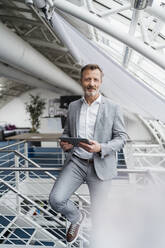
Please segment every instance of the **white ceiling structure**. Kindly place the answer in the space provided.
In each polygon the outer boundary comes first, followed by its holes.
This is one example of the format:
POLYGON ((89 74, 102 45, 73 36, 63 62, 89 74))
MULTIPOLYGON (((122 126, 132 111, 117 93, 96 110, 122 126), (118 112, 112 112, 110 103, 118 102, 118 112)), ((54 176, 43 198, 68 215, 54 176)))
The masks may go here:
POLYGON ((104 83, 102 87, 103 94, 113 99, 130 111, 151 119, 158 119, 165 122, 164 110, 165 106, 165 19, 164 11, 165 7, 164 1, 141 1, 142 7, 139 0, 135 6, 135 1, 117 0, 101 0, 97 1, 93 0, 32 0, 0 0, 0 28, 1 32, 0 45, 0 89, 0 107, 13 97, 17 96, 28 89, 37 87, 46 88, 62 94, 81 94, 82 92, 79 82, 79 74, 81 66, 87 63, 97 63, 104 69, 104 83), (144 6, 148 2, 149 6, 144 6))

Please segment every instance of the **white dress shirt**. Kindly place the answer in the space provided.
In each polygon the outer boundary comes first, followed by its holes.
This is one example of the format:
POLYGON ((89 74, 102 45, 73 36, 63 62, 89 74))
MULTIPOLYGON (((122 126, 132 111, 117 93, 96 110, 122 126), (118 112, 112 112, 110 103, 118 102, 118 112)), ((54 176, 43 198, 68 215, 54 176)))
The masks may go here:
MULTIPOLYGON (((78 136, 82 138, 86 138, 92 140, 93 140, 94 136, 94 130, 99 107, 101 100, 101 94, 90 106, 86 101, 84 97, 83 99, 83 103, 80 111, 79 124, 78 136)), ((78 156, 79 157, 86 159, 89 159, 93 157, 93 154, 88 152, 82 148, 80 147, 75 147, 74 150, 74 154, 78 156)))

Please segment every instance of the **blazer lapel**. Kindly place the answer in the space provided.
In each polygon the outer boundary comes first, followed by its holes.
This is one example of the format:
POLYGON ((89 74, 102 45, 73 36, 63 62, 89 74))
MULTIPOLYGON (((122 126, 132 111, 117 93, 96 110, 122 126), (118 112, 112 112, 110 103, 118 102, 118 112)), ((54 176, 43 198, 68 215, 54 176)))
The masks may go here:
POLYGON ((98 132, 102 127, 101 122, 102 124, 103 118, 104 108, 105 100, 104 102, 104 97, 102 96, 100 105, 98 111, 97 118, 96 116, 96 121, 94 129, 94 140, 97 139, 97 134, 100 132, 98 132))
POLYGON ((79 122, 80 114, 81 107, 83 102, 83 101, 82 97, 77 105, 76 116, 76 120, 75 127, 76 137, 78 137, 79 122))

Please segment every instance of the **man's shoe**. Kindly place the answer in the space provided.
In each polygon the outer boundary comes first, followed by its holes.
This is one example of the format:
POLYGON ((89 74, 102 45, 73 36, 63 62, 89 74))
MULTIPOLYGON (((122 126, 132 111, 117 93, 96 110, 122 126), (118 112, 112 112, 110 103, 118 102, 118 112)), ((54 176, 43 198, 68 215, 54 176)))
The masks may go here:
POLYGON ((79 235, 80 228, 84 219, 85 219, 85 213, 83 212, 81 212, 82 216, 81 220, 78 222, 74 224, 71 224, 67 232, 66 237, 67 242, 71 244, 71 243, 75 242, 79 235))

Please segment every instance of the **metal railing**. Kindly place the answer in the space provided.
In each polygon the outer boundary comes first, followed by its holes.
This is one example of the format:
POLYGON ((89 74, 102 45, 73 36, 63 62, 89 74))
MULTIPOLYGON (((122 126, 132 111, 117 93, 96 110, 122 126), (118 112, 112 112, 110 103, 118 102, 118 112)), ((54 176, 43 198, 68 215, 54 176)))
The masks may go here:
MULTIPOLYGON (((12 209, 14 216, 23 216, 23 220, 25 218, 29 224, 30 226, 30 222, 32 224, 31 228, 33 227, 36 233, 35 237, 39 234, 36 232, 40 231, 43 236, 45 234, 47 238, 47 242, 54 242, 54 244, 60 243, 64 248, 65 244, 65 238, 64 240, 66 227, 65 219, 64 218, 62 222, 56 217, 57 213, 53 213, 55 212, 50 210, 47 203, 43 200, 38 197, 33 195, 33 197, 28 194, 28 196, 22 193, 20 188, 20 191, 15 188, 8 183, 1 179, 0 180, 1 184, 2 183, 9 188, 12 193, 14 193, 10 199, 11 202, 10 205, 5 203, 9 202, 8 201, 8 194, 3 197, 3 205, 8 207, 10 210, 12 209), (15 205, 15 199, 17 199, 16 203, 17 203, 16 207, 17 208, 11 207, 15 205), (36 225, 36 223, 38 228, 35 229, 36 225), (35 222, 35 226, 34 224, 33 222, 35 222)), ((13 226, 13 229, 18 228, 22 229, 23 228, 17 225, 18 226, 13 226)), ((33 236, 33 240, 28 240, 28 243, 34 243, 34 237, 33 236)), ((37 242, 42 243, 42 238, 40 237, 37 242)), ((22 240, 22 237, 18 236, 19 239, 22 240)), ((24 243, 27 244, 26 240, 24 243)), ((31 193, 34 194, 34 192, 31 193)))
MULTIPOLYGON (((51 172, 60 171, 62 168, 42 168, 36 163, 27 157, 19 151, 14 150, 10 150, 6 147, 0 150, 0 154, 11 154, 12 156, 10 167, 5 167, 3 163, 1 163, 0 172, 0 210, 2 206, 13 212, 13 219, 16 220, 18 215, 21 221, 25 218, 29 224, 31 232, 33 227, 33 237, 24 239, 14 233, 20 232, 25 233, 23 227, 17 226, 14 221, 12 227, 8 226, 5 226, 6 221, 0 226, 3 230, 1 236, 0 243, 11 244, 19 244, 41 245, 45 246, 49 244, 53 247, 58 243, 58 247, 66 246, 65 233, 66 235, 67 222, 65 218, 51 209, 48 203, 49 194, 56 178, 51 172), (43 239, 39 233, 43 233, 47 239, 43 239), (34 221, 37 225, 37 228, 34 224, 34 221), (39 235, 40 238, 36 239, 39 235)), ((84 210, 89 216, 88 206, 90 202, 76 192, 72 198, 77 206, 82 208, 85 206, 84 210)), ((85 230, 74 245, 77 247, 82 247, 82 242, 87 242, 88 234, 85 230)), ((8 218, 3 214, 4 219, 8 218)))
MULTIPOLYGON (((163 182, 161 178, 163 176, 159 175, 164 172, 165 166, 165 153, 163 149, 162 151, 162 146, 158 144, 148 144, 143 142, 142 144, 138 144, 131 141, 129 141, 126 146, 125 151, 125 157, 128 170, 128 174, 129 172, 134 172, 139 171, 147 173, 154 176, 157 183, 159 180, 163 182), (156 174, 157 171, 157 176, 156 174)), ((132 183, 137 184, 141 183, 143 184, 145 180, 146 174, 142 173, 140 176, 140 173, 136 174, 137 173, 133 173, 129 174, 129 182, 132 183)))
MULTIPOLYGON (((5 244, 15 244, 38 245, 56 247, 54 246, 62 247, 66 246, 65 235, 67 227, 67 223, 64 217, 60 215, 51 209, 48 203, 49 194, 56 178, 51 172, 60 171, 62 168, 42 167, 42 168, 23 153, 17 150, 13 150, 8 146, 0 150, 0 152, 6 159, 5 155, 12 155, 10 167, 4 167, 8 164, 1 163, 0 170, 0 218, 4 218, 0 223, 0 230, 2 230, 0 234, 0 243, 5 244), (24 234, 24 236, 20 237, 20 233, 24 234)), ((132 142, 128 142, 125 149, 125 157, 128 169, 117 169, 121 173, 127 173, 129 176, 127 181, 127 185, 132 184, 144 185, 150 182, 150 183, 158 184, 163 181, 159 174, 164 175, 165 155, 159 145, 155 144, 133 144, 132 142)), ((90 220, 89 201, 84 197, 75 192, 72 198, 79 208, 83 208, 86 212, 88 217, 86 222, 86 226, 82 231, 80 238, 73 246, 79 247, 83 247, 83 243, 88 243, 89 235, 89 227, 90 220)))
MULTIPOLYGON (((58 247, 66 247, 65 234, 67 225, 66 221, 64 217, 58 214, 49 207, 48 202, 48 192, 45 191, 45 186, 48 182, 48 180, 39 183, 40 192, 38 190, 34 180, 30 180, 26 186, 27 187, 31 186, 29 190, 25 189, 20 184, 18 189, 2 179, 0 179, 0 183, 5 185, 9 189, 8 194, 2 194, 0 201, 0 218, 6 221, 1 222, 1 229, 3 229, 0 235, 0 242, 7 242, 7 244, 17 244, 19 243, 29 245, 42 245, 43 247, 49 244, 49 246, 54 247, 58 244, 58 247), (22 236, 20 236, 20 232, 22 236)), ((165 173, 165 169, 146 169, 126 169, 127 173, 143 176, 149 181, 155 184, 156 183, 155 179, 152 174, 154 172, 161 172, 165 173)), ((85 233, 83 230, 81 237, 86 242, 89 237, 85 229, 85 233)), ((26 171, 27 168, 15 168, 11 168, 17 171, 26 171)), ((79 247, 84 247, 78 243, 83 241, 79 240, 75 245, 79 247)), ((35 172, 36 168, 31 168, 31 170, 35 172)), ((39 172, 39 167, 37 169, 39 172)), ((43 169, 46 171, 46 168, 43 169)), ((87 210, 87 214, 89 214, 87 210)))
MULTIPOLYGON (((32 159, 28 158, 28 146, 27 142, 23 141, 15 144, 14 145, 15 147, 16 145, 19 146, 20 144, 24 144, 24 154, 20 152, 19 153, 19 149, 17 150, 11 150, 7 149, 13 147, 13 145, 12 145, 6 146, 2 148, 0 148, 0 154, 3 153, 9 154, 13 154, 12 161, 13 162, 11 166, 10 167, 11 169, 14 165, 15 163, 16 167, 19 167, 20 161, 18 161, 18 157, 23 159, 22 164, 22 166, 28 168, 30 165, 36 167, 36 168, 40 168, 42 172, 42 168, 35 162, 32 159)), ((62 160, 61 158, 57 159, 61 161, 59 162, 57 162, 55 166, 54 164, 52 169, 52 167, 48 168, 45 168, 48 170, 43 174, 45 174, 50 178, 54 180, 56 180, 56 176, 55 176, 48 172, 49 171, 59 171, 62 169, 56 166, 62 165, 64 159, 64 155, 62 153, 62 160)), ((87 200, 76 193, 74 195, 80 199, 82 201, 87 204, 89 204, 89 200, 88 202, 87 200)), ((7 163, 10 160, 6 160, 7 163)), ((27 171, 30 171, 30 169, 27 169, 27 171)), ((0 165, 2 166, 3 164, 1 163, 0 165)), ((0 160, 1 162, 1 158, 0 156, 0 160)), ((33 176, 35 176, 34 174, 33 172, 33 176)), ((2 177, 0 176, 0 178, 4 178, 2 177)), ((32 152, 29 153, 32 154, 32 152)), ((28 174, 25 175, 28 176, 28 174)), ((12 172, 12 169, 11 170, 12 172)), ((44 172, 44 169, 43 170, 44 172)))

